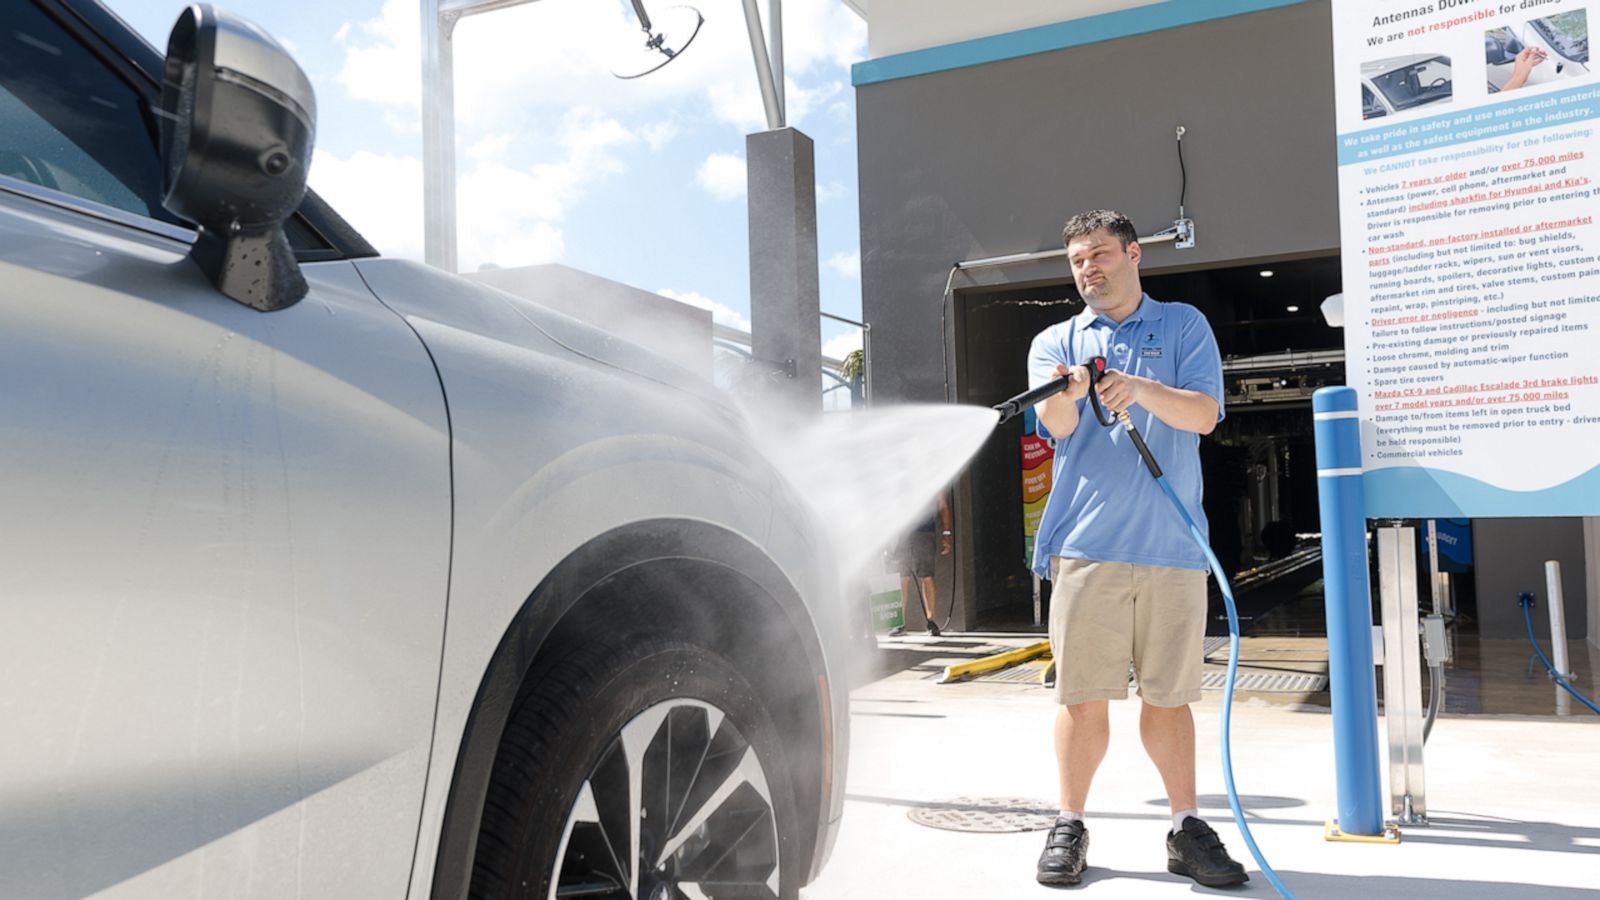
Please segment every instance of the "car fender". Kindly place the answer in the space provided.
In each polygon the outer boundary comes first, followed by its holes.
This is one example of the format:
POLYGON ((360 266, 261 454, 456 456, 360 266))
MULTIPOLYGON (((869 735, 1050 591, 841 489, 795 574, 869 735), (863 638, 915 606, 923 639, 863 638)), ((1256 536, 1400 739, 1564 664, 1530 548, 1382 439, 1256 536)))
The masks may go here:
POLYGON ((587 588, 619 567, 656 554, 690 556, 754 575, 803 645, 814 670, 827 673, 829 715, 837 747, 813 858, 820 863, 829 827, 841 807, 847 702, 837 648, 817 642, 843 633, 835 578, 805 513, 756 448, 757 437, 707 382, 647 352, 534 303, 417 264, 391 260, 363 260, 356 264, 373 292, 407 321, 427 346, 437 368, 450 417, 454 506, 451 589, 432 759, 412 891, 430 885, 451 897, 470 874, 471 856, 459 846, 460 828, 476 831, 477 811, 457 798, 475 796, 485 745, 491 753, 520 676, 543 638, 587 588))

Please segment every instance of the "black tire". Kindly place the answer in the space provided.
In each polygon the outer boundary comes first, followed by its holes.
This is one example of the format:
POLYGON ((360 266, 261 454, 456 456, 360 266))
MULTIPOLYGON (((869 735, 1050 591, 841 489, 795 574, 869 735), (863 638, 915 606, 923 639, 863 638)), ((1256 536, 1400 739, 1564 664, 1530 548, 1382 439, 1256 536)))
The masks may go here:
POLYGON ((800 881, 797 813, 780 737, 757 694, 724 658, 697 645, 654 640, 619 645, 585 646, 544 667, 510 719, 495 765, 479 833, 470 894, 474 900, 542 900, 565 896, 643 900, 694 900, 698 898, 796 898, 800 881), (628 785, 636 771, 641 788, 637 816, 628 785), (633 823, 638 823, 639 853, 631 851, 633 823))

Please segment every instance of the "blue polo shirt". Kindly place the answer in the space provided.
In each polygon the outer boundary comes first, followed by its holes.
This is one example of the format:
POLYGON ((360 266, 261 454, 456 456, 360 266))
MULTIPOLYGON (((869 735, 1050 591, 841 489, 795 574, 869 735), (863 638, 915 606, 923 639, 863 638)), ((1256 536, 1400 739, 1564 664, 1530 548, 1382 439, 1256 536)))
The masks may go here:
MULTIPOLYGON (((1048 579, 1050 556, 1205 570, 1208 563, 1175 509, 1150 474, 1124 428, 1101 426, 1087 398, 1078 402, 1079 424, 1066 439, 1053 437, 1040 422, 1039 436, 1055 441, 1053 480, 1036 539, 1033 572, 1048 579)), ((1222 418, 1223 395, 1220 353, 1210 326, 1200 312, 1188 304, 1159 302, 1144 294, 1137 310, 1120 324, 1089 309, 1040 333, 1033 341, 1028 362, 1030 386, 1036 387, 1056 378, 1055 365, 1082 365, 1092 356, 1105 356, 1108 368, 1150 378, 1176 388, 1203 392, 1215 398, 1222 418)), ((1203 532, 1209 534, 1202 504, 1202 483, 1197 434, 1172 428, 1136 404, 1129 412, 1171 486, 1203 532)))

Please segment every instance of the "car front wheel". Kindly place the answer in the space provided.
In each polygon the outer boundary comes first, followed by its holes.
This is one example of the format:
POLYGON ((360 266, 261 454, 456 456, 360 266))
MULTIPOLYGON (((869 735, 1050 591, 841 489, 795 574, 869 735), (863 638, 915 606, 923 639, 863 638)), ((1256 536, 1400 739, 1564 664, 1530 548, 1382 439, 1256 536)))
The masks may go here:
POLYGON ((797 894, 796 813, 779 735, 754 690, 722 656, 690 643, 652 641, 576 651, 544 672, 514 713, 497 759, 479 838, 471 895, 476 898, 627 898, 631 900, 699 900, 713 898, 792 898, 797 894))

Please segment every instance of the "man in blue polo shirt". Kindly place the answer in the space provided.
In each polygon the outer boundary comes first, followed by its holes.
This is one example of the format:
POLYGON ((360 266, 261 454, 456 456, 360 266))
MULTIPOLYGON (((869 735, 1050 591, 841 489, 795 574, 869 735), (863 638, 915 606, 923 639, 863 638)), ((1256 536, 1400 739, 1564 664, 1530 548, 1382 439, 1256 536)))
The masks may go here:
POLYGON ((1194 727, 1189 705, 1201 698, 1207 562, 1121 427, 1104 428, 1088 408, 1088 359, 1104 356, 1107 370, 1097 389, 1104 408, 1129 412, 1181 501, 1205 531, 1198 441, 1223 417, 1220 353, 1208 323, 1194 306, 1156 301, 1142 292, 1138 269, 1142 252, 1128 217, 1106 209, 1074 215, 1065 225, 1062 239, 1085 310, 1036 336, 1027 362, 1032 387, 1068 375, 1070 387, 1036 406, 1040 434, 1055 441, 1054 480, 1036 538, 1035 572, 1052 581, 1050 638, 1057 669, 1055 745, 1059 767, 1061 811, 1037 865, 1038 882, 1055 885, 1077 884, 1085 865, 1089 837, 1083 818, 1088 790, 1109 743, 1108 700, 1126 698, 1130 662, 1136 675, 1141 706, 1140 736, 1164 783, 1173 817, 1166 841, 1168 869, 1208 886, 1236 885, 1249 879, 1196 809, 1194 727))

